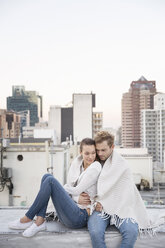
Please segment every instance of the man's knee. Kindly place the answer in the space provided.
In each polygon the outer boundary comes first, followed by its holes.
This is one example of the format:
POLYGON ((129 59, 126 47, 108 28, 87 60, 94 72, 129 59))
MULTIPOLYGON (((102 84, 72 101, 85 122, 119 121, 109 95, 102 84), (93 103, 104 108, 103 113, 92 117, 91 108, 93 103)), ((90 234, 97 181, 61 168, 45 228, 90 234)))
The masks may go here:
POLYGON ((133 243, 137 240, 138 232, 137 230, 131 230, 131 231, 126 233, 128 239, 131 244, 133 243))
POLYGON ((88 225, 88 228, 90 235, 97 238, 98 237, 104 237, 104 231, 101 227, 97 226, 92 226, 88 225))
POLYGON ((131 242, 129 243, 135 242, 137 240, 138 232, 138 224, 136 223, 131 223, 131 226, 130 223, 125 223, 124 225, 120 230, 120 232, 124 238, 125 238, 129 241, 131 242))
POLYGON ((96 227, 95 228, 91 228, 91 229, 88 228, 91 239, 94 244, 96 244, 97 242, 98 246, 104 242, 105 236, 104 236, 105 234, 103 230, 96 227))
POLYGON ((130 233, 132 241, 134 241, 134 243, 137 239, 139 231, 138 230, 138 226, 139 225, 135 224, 134 228, 132 228, 130 233))
POLYGON ((98 212, 94 212, 92 216, 91 215, 88 221, 88 229, 91 236, 96 239, 104 238, 104 235, 106 227, 104 226, 102 222, 104 221, 102 219, 100 223, 100 216, 98 216, 98 212))

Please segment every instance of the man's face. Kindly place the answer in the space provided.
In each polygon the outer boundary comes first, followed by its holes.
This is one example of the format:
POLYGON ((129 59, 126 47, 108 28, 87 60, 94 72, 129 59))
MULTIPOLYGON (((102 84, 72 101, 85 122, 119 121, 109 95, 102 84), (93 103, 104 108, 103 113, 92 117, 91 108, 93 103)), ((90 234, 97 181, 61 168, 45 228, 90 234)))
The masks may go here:
POLYGON ((114 148, 114 146, 113 144, 110 148, 109 145, 108 146, 107 141, 103 141, 102 143, 96 143, 96 149, 97 155, 98 155, 100 160, 103 161, 105 161, 111 154, 114 148))

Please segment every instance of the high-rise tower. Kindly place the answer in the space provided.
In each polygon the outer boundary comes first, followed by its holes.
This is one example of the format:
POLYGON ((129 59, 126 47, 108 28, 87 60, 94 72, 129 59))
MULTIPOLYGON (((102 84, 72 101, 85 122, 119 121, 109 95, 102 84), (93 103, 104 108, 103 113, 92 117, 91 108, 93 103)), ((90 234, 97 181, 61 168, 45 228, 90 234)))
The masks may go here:
POLYGON ((150 110, 146 109, 141 111, 141 147, 147 147, 148 149, 149 155, 150 153, 153 157, 153 161, 155 161, 159 162, 159 164, 163 166, 164 160, 165 139, 165 94, 163 93, 159 93, 154 96, 154 109, 150 110))
POLYGON ((129 92, 123 94, 122 101, 122 146, 125 147, 140 147, 140 114, 142 109, 153 109, 154 105, 154 96, 156 93, 156 82, 154 81, 149 81, 142 76, 138 81, 133 81, 130 86, 129 92))
POLYGON ((40 118, 42 117, 42 97, 38 95, 35 91, 25 91, 25 87, 23 86, 13 86, 12 89, 12 95, 11 97, 7 97, 7 108, 8 110, 12 110, 17 112, 27 110, 31 111, 30 112, 30 126, 35 126, 35 123, 38 123, 40 118))

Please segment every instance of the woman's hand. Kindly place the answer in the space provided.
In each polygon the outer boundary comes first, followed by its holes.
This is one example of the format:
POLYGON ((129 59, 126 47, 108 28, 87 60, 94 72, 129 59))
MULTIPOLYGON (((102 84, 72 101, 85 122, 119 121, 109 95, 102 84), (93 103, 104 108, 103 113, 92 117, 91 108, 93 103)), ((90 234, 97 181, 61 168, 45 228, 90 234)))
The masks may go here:
POLYGON ((78 200, 78 204, 87 206, 88 205, 92 204, 91 203, 89 195, 86 193, 81 193, 78 200))

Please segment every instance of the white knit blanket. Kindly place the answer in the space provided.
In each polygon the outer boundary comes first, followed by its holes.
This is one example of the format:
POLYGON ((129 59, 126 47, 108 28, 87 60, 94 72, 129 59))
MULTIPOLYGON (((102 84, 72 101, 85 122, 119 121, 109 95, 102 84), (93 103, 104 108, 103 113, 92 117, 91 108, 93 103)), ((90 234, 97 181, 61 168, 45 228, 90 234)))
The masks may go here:
MULTIPOLYGON (((131 218, 131 220, 137 222, 139 226, 139 230, 153 230, 153 228, 165 222, 164 216, 159 219, 153 223, 149 218, 143 201, 139 193, 133 180, 133 177, 129 167, 128 166, 126 160, 119 154, 115 151, 113 151, 112 158, 108 158, 105 163, 102 170, 98 180, 97 188, 97 192, 98 196, 96 200, 101 203, 103 207, 103 211, 107 216, 111 216, 111 224, 115 224, 118 228, 118 226, 123 223, 117 221, 123 219, 131 218)), ((107 217, 104 213, 103 217, 107 217)))

